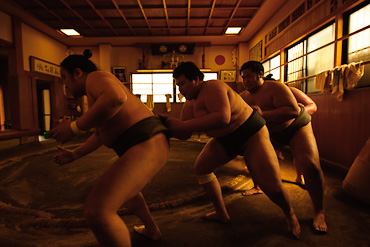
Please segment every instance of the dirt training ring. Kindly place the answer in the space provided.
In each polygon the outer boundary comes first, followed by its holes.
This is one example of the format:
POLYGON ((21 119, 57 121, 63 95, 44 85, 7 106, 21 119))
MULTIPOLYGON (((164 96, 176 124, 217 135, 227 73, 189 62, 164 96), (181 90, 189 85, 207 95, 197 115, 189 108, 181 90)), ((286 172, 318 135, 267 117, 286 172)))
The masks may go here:
MULTIPOLYGON (((52 210, 45 210, 35 209, 11 205, 13 204, 11 203, 0 202, 0 212, 10 216, 13 215, 24 216, 24 220, 14 221, 10 224, 21 227, 37 227, 44 228, 42 227, 59 228, 83 228, 88 226, 84 218, 78 216, 83 214, 82 209, 68 208, 70 217, 66 218, 60 217, 52 210)), ((203 201, 208 204, 207 198, 205 193, 199 193, 192 196, 184 196, 178 199, 154 203, 148 203, 148 206, 151 211, 163 210, 177 208, 195 202, 203 201)), ((41 152, 37 152, 24 156, 13 158, 0 162, 0 170, 7 171, 2 169, 9 169, 19 164, 27 168, 27 164, 23 164, 27 158, 31 158, 36 157, 36 161, 38 161, 39 156, 43 156, 51 154, 56 151, 56 147, 46 149, 41 152)), ((245 180, 245 176, 239 175, 222 187, 224 194, 238 193, 239 191, 235 188, 245 180)), ((122 216, 132 214, 127 208, 122 208, 118 210, 118 214, 122 216)), ((74 148, 80 144, 75 144, 64 147, 69 149, 74 148)), ((43 171, 46 175, 44 176, 48 176, 47 171, 43 171)), ((32 171, 33 167, 28 168, 32 171)))

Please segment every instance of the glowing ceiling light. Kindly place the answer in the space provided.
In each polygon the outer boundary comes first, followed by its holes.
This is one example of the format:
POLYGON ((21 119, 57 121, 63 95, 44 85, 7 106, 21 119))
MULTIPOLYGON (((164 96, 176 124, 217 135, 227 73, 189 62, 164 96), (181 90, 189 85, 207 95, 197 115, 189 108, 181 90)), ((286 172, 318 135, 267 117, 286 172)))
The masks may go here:
POLYGON ((228 27, 225 33, 226 34, 239 34, 240 30, 241 32, 241 27, 228 27))
POLYGON ((60 31, 68 36, 80 36, 80 32, 79 34, 76 30, 72 29, 60 29, 60 31))

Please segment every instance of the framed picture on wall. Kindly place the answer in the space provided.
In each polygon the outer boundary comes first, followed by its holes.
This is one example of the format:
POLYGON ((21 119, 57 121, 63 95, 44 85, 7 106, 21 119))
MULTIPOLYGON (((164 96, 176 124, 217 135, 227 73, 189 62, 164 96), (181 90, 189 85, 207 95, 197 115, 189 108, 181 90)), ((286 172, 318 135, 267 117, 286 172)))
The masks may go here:
POLYGON ((249 55, 249 60, 251 60, 258 61, 258 62, 262 60, 262 40, 259 42, 250 50, 249 55))
POLYGON ((236 70, 221 70, 220 73, 220 80, 224 81, 225 82, 235 82, 236 80, 236 70))
POLYGON ((122 83, 126 84, 127 82, 127 71, 126 67, 112 67, 112 72, 122 83))

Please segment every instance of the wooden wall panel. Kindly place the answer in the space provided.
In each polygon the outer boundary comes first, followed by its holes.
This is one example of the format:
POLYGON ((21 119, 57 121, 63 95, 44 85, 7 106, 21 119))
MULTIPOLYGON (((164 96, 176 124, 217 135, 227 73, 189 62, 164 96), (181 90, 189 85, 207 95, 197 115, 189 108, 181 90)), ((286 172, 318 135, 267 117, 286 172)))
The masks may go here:
POLYGON ((312 120, 313 129, 317 140, 320 156, 322 160, 340 167, 349 169, 358 154, 368 138, 370 137, 370 88, 361 88, 345 92, 343 102, 338 101, 334 96, 327 94, 321 94, 309 95, 316 103, 318 107, 318 111, 313 115, 312 120))

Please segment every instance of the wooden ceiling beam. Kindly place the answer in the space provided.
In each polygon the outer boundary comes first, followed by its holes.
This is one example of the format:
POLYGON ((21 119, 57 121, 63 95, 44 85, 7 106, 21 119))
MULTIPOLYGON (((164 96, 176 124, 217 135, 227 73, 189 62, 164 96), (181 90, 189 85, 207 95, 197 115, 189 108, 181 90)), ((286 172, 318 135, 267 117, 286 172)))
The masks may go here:
POLYGON ((123 14, 116 1, 115 0, 111 0, 114 5, 116 9, 119 13, 122 18, 125 22, 126 24, 129 28, 134 36, 136 36, 136 33, 135 32, 129 23, 127 19, 124 14, 123 14))
POLYGON ((189 31, 190 22, 191 6, 191 0, 188 0, 187 15, 187 28, 186 32, 188 35, 189 31))
POLYGON ((229 26, 230 23, 235 14, 236 10, 237 11, 239 6, 241 2, 241 0, 238 0, 238 2, 233 11, 223 31, 224 34, 225 32, 229 26))
POLYGON ((40 6, 45 10, 58 19, 66 25, 66 28, 73 28, 73 26, 69 23, 67 22, 52 10, 48 9, 44 4, 37 0, 32 0, 40 6))
POLYGON ((141 11, 146 22, 149 29, 150 33, 152 33, 150 24, 149 23, 148 19, 146 15, 143 7, 140 1, 141 0, 137 0, 138 3, 141 11))
MULTIPOLYGON (((186 10, 189 8, 188 4, 183 6, 179 5, 169 5, 167 2, 166 5, 167 10, 177 10, 181 9, 186 10)), ((138 9, 137 5, 119 5, 113 0, 111 0, 113 4, 117 5, 119 9, 128 9, 126 10, 138 9)), ((235 6, 223 5, 218 5, 213 8, 216 10, 232 10, 236 7, 235 6)), ((163 9, 163 5, 143 5, 142 4, 143 8, 152 9, 163 9)), ((246 7, 240 6, 239 5, 238 10, 258 10, 259 8, 258 6, 254 6, 246 7)), ((210 6, 194 6, 194 5, 190 8, 193 10, 205 10, 210 9, 210 6)), ((88 10, 91 8, 82 6, 77 6, 73 8, 77 11, 82 10, 88 10)), ((114 8, 108 7, 99 7, 99 9, 110 10, 114 10, 114 8)), ((30 11, 39 10, 39 8, 31 7, 31 8, 26 9, 30 11)), ((54 11, 59 9, 52 8, 49 8, 49 10, 54 11)), ((62 0, 58 0, 64 3, 62 4, 67 4, 62 0)))
POLYGON ((41 21, 48 23, 58 29, 62 27, 80 29, 82 34, 91 37, 97 36, 102 37, 115 36, 119 37, 121 33, 125 36, 151 36, 160 35, 175 36, 180 34, 185 35, 223 35, 223 33, 229 26, 239 25, 245 28, 253 16, 253 13, 261 7, 259 6, 247 6, 246 1, 238 0, 232 4, 228 1, 224 1, 220 5, 220 1, 214 0, 207 4, 196 1, 187 0, 177 5, 172 0, 163 0, 152 5, 151 1, 137 0, 127 5, 123 2, 117 0, 103 1, 99 1, 99 5, 93 0, 84 0, 78 4, 70 0, 58 0, 63 6, 47 4, 44 0, 30 0, 35 3, 26 10, 36 15, 39 13, 41 21), (162 29, 161 33, 158 29, 162 29))
POLYGON ((204 34, 205 35, 209 25, 210 21, 211 20, 214 9, 215 8, 216 0, 213 0, 212 7, 211 6, 211 11, 210 11, 207 23, 205 27, 204 34))
POLYGON ((168 30, 170 33, 170 26, 169 19, 168 15, 167 8, 166 0, 163 0, 163 5, 165 13, 166 20, 167 22, 168 30))
MULTIPOLYGON (((178 26, 171 26, 172 30, 181 29, 186 29, 186 27, 178 26)), ((208 29, 222 29, 225 27, 223 26, 211 26, 213 27, 208 27, 208 29)), ((151 27, 152 30, 155 30, 167 28, 164 26, 158 26, 156 27, 151 27)), ((204 29, 204 27, 190 26, 190 29, 204 29)), ((134 28, 138 29, 142 29, 143 30, 147 28, 148 27, 141 27, 139 26, 134 28)))
POLYGON ((73 13, 83 22, 92 30, 98 35, 101 36, 101 35, 98 31, 97 32, 95 28, 90 25, 91 24, 87 22, 78 12, 71 8, 71 7, 68 3, 63 0, 60 0, 60 2, 61 2, 73 13))
MULTIPOLYGON (((173 21, 184 21, 186 22, 191 19, 189 19, 186 17, 174 17, 170 19, 173 21)), ((251 17, 234 17, 233 20, 245 21, 250 20, 253 18, 251 17)), ((105 19, 108 21, 113 21, 122 20, 122 18, 120 17, 106 17, 105 19)), ((208 20, 208 17, 192 17, 191 20, 206 21, 208 20)), ((130 18, 126 18, 126 20, 131 22, 134 21, 141 21, 142 19, 143 18, 136 17, 132 17, 130 18)), ((165 17, 152 17, 147 19, 149 20, 147 21, 156 20, 161 20, 166 21, 165 17)), ((227 17, 213 17, 212 20, 220 20, 220 21, 224 20, 228 20, 231 18, 227 17)), ((95 21, 102 20, 99 18, 89 18, 84 20, 88 21, 95 21)), ((77 19, 75 19, 67 18, 63 19, 67 21, 73 21, 77 19)), ((48 21, 48 19, 43 19, 44 21, 48 21)), ((190 22, 189 25, 190 27, 190 22)))
POLYGON ((100 17, 111 30, 116 36, 120 36, 119 35, 117 32, 109 23, 100 12, 99 10, 95 8, 94 4, 89 0, 85 0, 95 12, 96 14, 100 16, 100 17))

